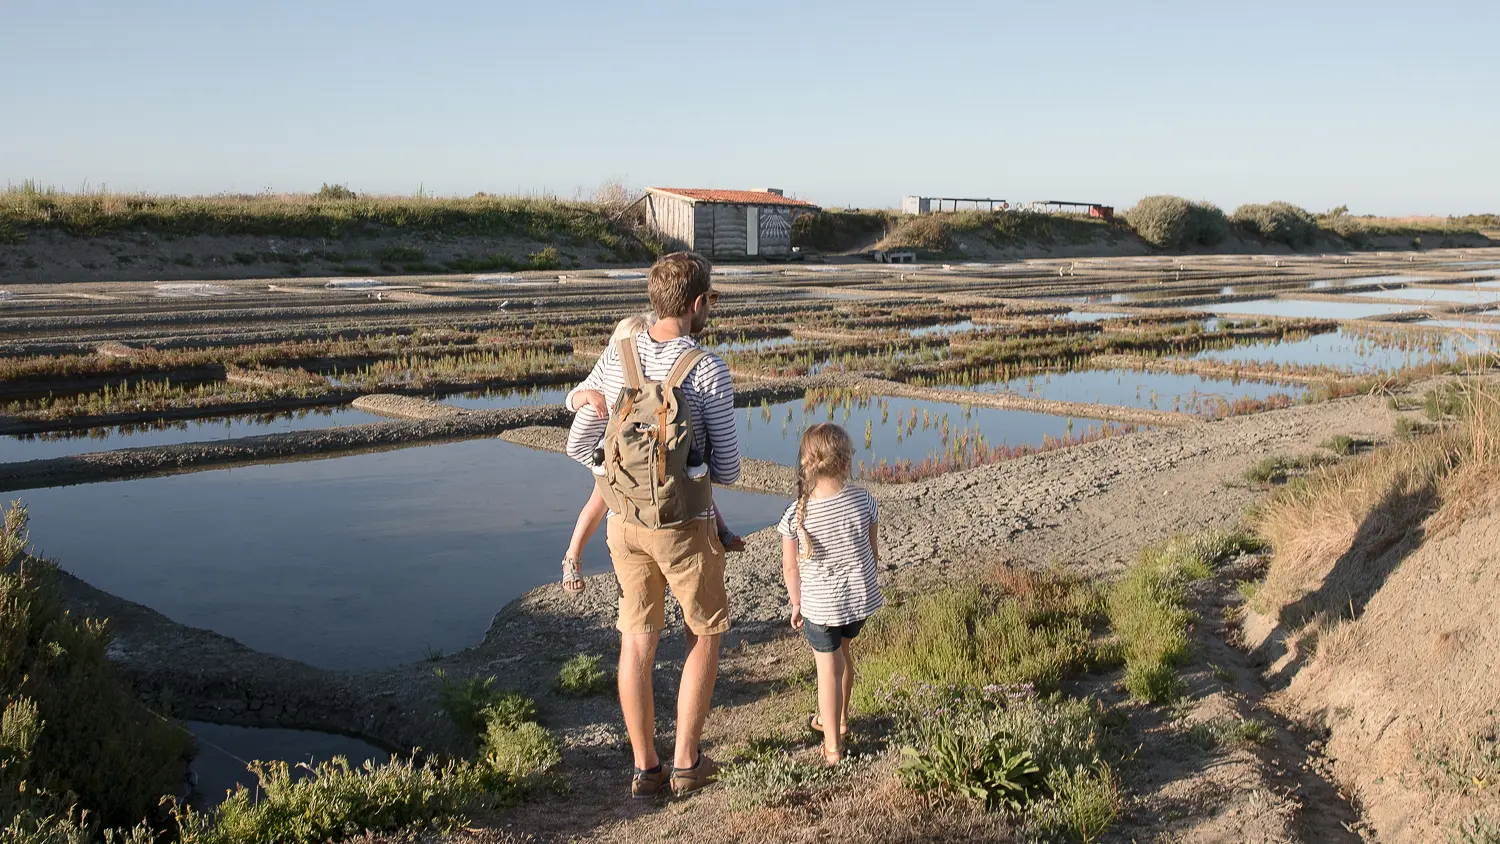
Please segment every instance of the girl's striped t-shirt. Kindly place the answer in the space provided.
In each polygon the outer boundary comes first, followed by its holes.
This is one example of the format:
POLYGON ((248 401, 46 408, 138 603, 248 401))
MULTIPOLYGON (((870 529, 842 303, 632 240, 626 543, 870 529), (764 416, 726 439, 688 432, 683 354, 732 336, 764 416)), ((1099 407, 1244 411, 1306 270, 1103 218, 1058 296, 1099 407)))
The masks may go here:
MULTIPOLYGON (((798 562, 801 581, 801 611, 804 619, 823 626, 843 625, 866 619, 882 606, 883 600, 877 581, 875 555, 870 544, 870 531, 878 516, 876 501, 865 489, 847 483, 842 490, 831 497, 807 500, 805 525, 812 547, 811 559, 798 562)), ((778 527, 782 536, 797 539, 797 505, 794 501, 785 512, 778 527)))

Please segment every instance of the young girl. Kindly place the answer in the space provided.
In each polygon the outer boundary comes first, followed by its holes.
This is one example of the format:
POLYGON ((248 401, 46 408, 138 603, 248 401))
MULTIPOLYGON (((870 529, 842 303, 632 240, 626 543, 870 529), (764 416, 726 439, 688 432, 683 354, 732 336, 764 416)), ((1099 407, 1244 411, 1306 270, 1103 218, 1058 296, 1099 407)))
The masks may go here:
MULTIPOLYGON (((575 596, 581 594, 587 586, 581 575, 581 559, 584 548, 609 511, 596 486, 579 514, 569 545, 562 562, 563 577, 562 584, 564 591, 575 596)), ((635 315, 623 319, 616 325, 610 340, 611 345, 617 344, 621 339, 632 338, 651 327, 652 322, 649 316, 635 315)), ((715 512, 718 536, 726 551, 744 551, 744 541, 731 532, 716 508, 715 512)), ((572 404, 571 393, 566 401, 570 410, 578 410, 572 404)))
POLYGON ((843 760, 843 740, 848 731, 848 705, 855 675, 848 645, 883 602, 877 581, 877 506, 871 494, 850 482, 854 444, 844 428, 828 422, 810 427, 801 438, 798 465, 798 499, 786 511, 778 527, 783 539, 783 571, 789 597, 792 627, 801 629, 814 651, 818 680, 819 711, 809 719, 810 728, 823 734, 822 750, 825 763, 832 766, 843 760))

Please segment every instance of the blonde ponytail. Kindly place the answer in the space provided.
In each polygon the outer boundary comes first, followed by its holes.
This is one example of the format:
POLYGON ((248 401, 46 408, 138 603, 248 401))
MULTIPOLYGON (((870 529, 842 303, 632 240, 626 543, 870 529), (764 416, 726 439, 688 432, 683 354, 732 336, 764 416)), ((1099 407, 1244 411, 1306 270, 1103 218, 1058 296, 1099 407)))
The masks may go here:
POLYGON ((806 513, 811 492, 820 479, 833 478, 844 480, 850 477, 854 452, 853 441, 842 427, 833 423, 821 423, 811 427, 804 432, 799 446, 796 524, 799 563, 809 561, 814 553, 812 539, 806 528, 806 513))

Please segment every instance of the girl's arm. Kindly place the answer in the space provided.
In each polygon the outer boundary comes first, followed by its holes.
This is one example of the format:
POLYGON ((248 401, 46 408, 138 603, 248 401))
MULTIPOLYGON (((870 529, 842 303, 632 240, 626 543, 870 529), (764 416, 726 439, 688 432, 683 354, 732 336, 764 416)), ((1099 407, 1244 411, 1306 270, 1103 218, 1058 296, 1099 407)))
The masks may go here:
POLYGON ((800 573, 798 567, 798 547, 796 539, 788 537, 783 537, 783 574, 791 608, 791 623, 794 629, 802 629, 802 620, 800 608, 801 600, 801 594, 800 573))
POLYGON ((869 525, 869 542, 873 559, 878 571, 879 562, 878 539, 878 522, 871 521, 869 525))

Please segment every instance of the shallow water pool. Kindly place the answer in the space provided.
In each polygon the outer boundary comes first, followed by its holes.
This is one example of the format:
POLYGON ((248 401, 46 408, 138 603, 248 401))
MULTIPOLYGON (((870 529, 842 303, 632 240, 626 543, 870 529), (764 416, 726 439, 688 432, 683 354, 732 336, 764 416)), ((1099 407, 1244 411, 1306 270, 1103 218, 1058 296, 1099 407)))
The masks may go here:
POLYGON ((1070 372, 1047 372, 1000 381, 983 382, 966 388, 980 392, 1008 393, 1047 400, 1109 405, 1195 414, 1208 413, 1224 403, 1232 403, 1238 399, 1265 399, 1278 394, 1297 400, 1307 393, 1307 386, 1243 379, 1219 378, 1188 374, 1124 370, 1081 370, 1070 372))
POLYGON ((1459 338, 1430 341, 1415 337, 1395 342, 1386 342, 1345 330, 1339 330, 1299 339, 1273 340, 1218 349, 1207 349, 1191 355, 1187 359, 1229 363, 1318 366, 1355 374, 1379 371, 1394 371, 1455 358, 1474 345, 1459 338))
MULTIPOLYGON (((434 650, 451 652, 480 642, 496 611, 528 589, 559 579, 559 564, 580 508, 591 491, 589 472, 561 454, 535 451, 494 438, 316 460, 268 464, 172 476, 28 491, 14 494, 30 506, 32 539, 39 550, 97 588, 150 607, 179 622, 221 633, 259 650, 329 668, 362 669, 414 661, 434 650)), ((778 497, 716 489, 716 497, 730 525, 742 535, 775 523, 786 503, 778 497)), ((597 534, 584 553, 585 573, 609 570, 604 537, 597 534)))
POLYGON ((566 386, 552 386, 490 390, 446 395, 435 399, 443 403, 472 410, 501 409, 555 405, 562 404, 570 387, 566 386))
POLYGON ((741 454, 795 467, 802 430, 821 422, 834 422, 844 427, 854 441, 857 462, 869 466, 906 460, 917 462, 949 452, 966 431, 972 439, 981 434, 990 444, 1014 446, 1041 446, 1046 438, 1059 439, 1097 433, 1106 427, 1121 432, 1128 426, 1103 421, 1013 410, 969 406, 957 401, 951 403, 853 393, 830 396, 811 392, 806 399, 739 409, 739 433, 741 454))
POLYGON ((346 407, 315 408, 276 414, 218 417, 105 428, 0 437, 0 462, 14 462, 70 456, 80 454, 126 448, 171 445, 381 422, 393 421, 388 418, 346 407))
POLYGON ((1387 314, 1413 312, 1422 308, 1417 305, 1383 304, 1351 301, 1343 302, 1285 299, 1261 299, 1236 302, 1200 305, 1195 307, 1213 313, 1293 318, 1358 319, 1387 314))
POLYGON ((205 808, 216 806, 237 786, 243 786, 255 794, 258 784, 257 778, 244 764, 248 761, 285 761, 292 767, 293 779, 302 779, 308 773, 296 768, 298 763, 327 762, 337 756, 345 757, 351 766, 358 767, 366 761, 382 764, 389 760, 390 754, 359 739, 323 732, 274 728, 255 728, 186 721, 186 727, 198 742, 198 753, 190 767, 197 779, 198 805, 205 808))
POLYGON ((1500 301, 1500 290, 1456 286, 1447 289, 1410 287, 1392 290, 1364 291, 1347 294, 1353 297, 1373 297, 1408 300, 1425 303, 1466 304, 1475 304, 1500 301))

